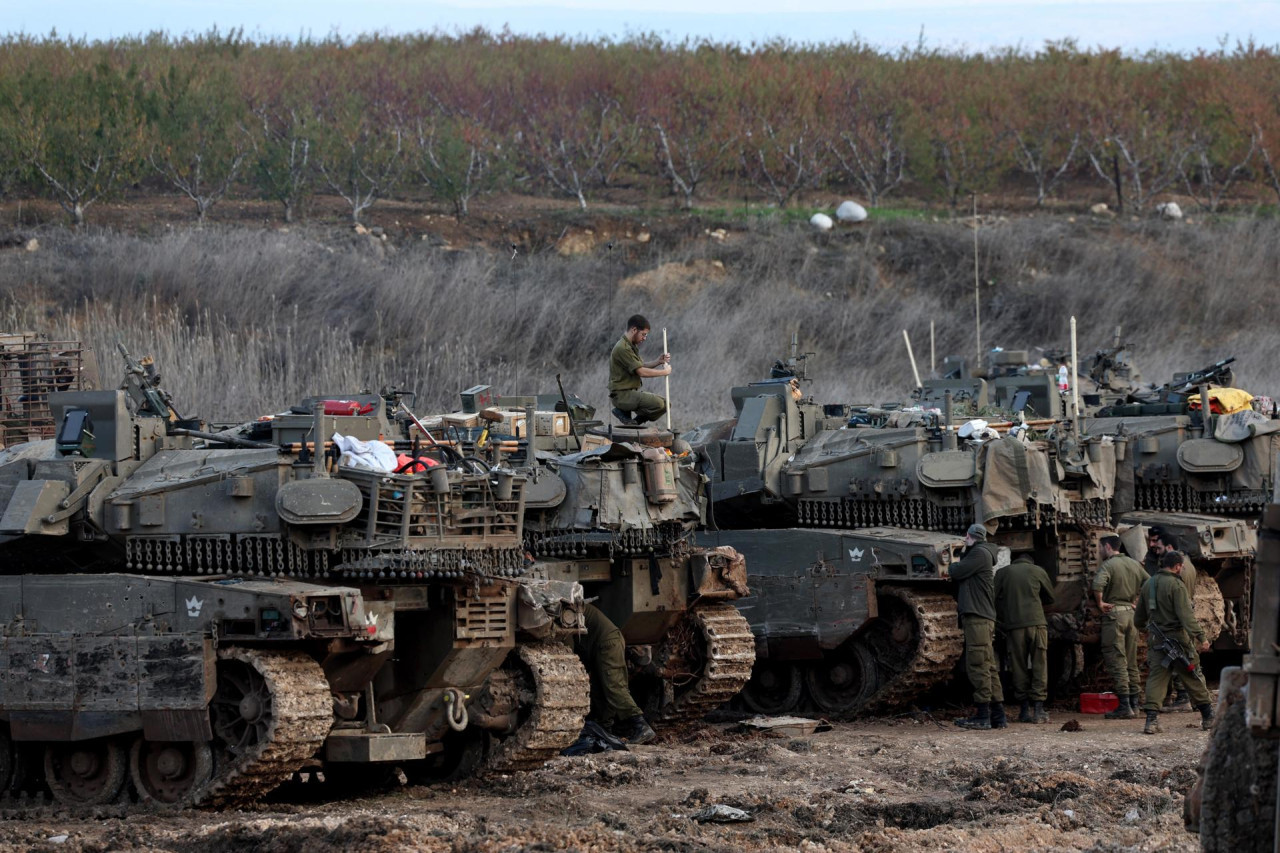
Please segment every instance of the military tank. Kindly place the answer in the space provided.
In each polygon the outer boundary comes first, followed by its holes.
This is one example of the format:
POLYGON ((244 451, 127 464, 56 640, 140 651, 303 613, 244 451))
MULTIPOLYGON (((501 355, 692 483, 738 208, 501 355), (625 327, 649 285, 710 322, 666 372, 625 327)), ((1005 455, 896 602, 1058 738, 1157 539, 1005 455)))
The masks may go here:
MULTIPOLYGON (((1204 569, 1197 598, 1197 612, 1220 648, 1240 648, 1248 633, 1248 591, 1255 543, 1249 523, 1224 515, 1228 506, 1248 506, 1248 497, 1271 483, 1257 464, 1242 472, 1234 488, 1223 471, 1136 467, 1128 435, 1142 433, 1146 447, 1167 433, 1172 455, 1192 436, 1191 417, 1165 416, 1169 423, 1143 424, 1132 419, 1062 417, 1063 405, 1050 375, 1007 370, 975 381, 970 376, 923 387, 914 404, 888 407, 821 405, 804 396, 795 362, 775 365, 773 378, 732 389, 736 417, 701 427, 684 436, 702 457, 710 479, 713 541, 731 544, 747 555, 752 588, 768 589, 775 577, 826 606, 826 614, 798 599, 777 609, 742 602, 758 639, 756 677, 743 695, 757 707, 777 711, 796 707, 802 680, 809 700, 829 714, 876 707, 868 678, 902 677, 906 669, 897 661, 872 669, 859 646, 863 632, 880 630, 870 607, 859 609, 860 593, 813 594, 834 567, 836 577, 847 572, 846 587, 872 590, 861 595, 877 611, 897 581, 882 584, 885 563, 855 567, 830 556, 852 551, 805 530, 840 531, 840 537, 862 537, 853 548, 894 554, 921 567, 916 588, 930 591, 896 631, 901 642, 938 661, 935 678, 888 694, 897 702, 948 678, 961 650, 958 632, 931 637, 930 626, 955 613, 942 552, 921 547, 916 530, 950 535, 953 543, 975 519, 989 527, 989 540, 1011 552, 1030 552, 1051 573, 1058 599, 1049 615, 1053 664, 1060 687, 1092 678, 1088 649, 1099 640, 1100 619, 1088 591, 1103 536, 1124 533, 1131 553, 1145 554, 1145 527, 1160 525, 1178 538, 1180 546, 1204 569), (1138 502, 1137 479, 1199 477, 1188 489, 1224 514, 1210 515, 1138 502), (962 426, 980 412, 999 420, 968 426, 978 433, 967 436, 962 426), (836 597, 854 608, 847 614, 830 603, 836 597), (829 620, 843 620, 840 632, 830 630, 829 620)), ((1272 426, 1239 454, 1265 454, 1272 426)), ((1211 450, 1193 445, 1183 452, 1193 461, 1211 450)))
POLYGON ((523 578, 523 477, 498 478, 454 455, 440 454, 426 473, 390 472, 368 468, 359 453, 392 429, 381 396, 315 397, 246 437, 238 430, 208 432, 198 420, 179 417, 153 363, 134 361, 123 350, 127 377, 120 390, 50 392, 48 402, 58 427, 54 438, 13 446, 0 455, 0 539, 6 655, 0 656, 0 792, 22 792, 45 785, 60 804, 83 805, 115 801, 133 789, 141 799, 168 806, 230 806, 256 800, 304 769, 347 781, 398 765, 412 775, 455 772, 478 766, 507 770, 534 767, 576 738, 587 710, 590 686, 566 639, 582 630, 582 588, 574 583, 523 578))
POLYGON ((530 561, 529 576, 581 584, 586 594, 621 631, 627 644, 632 694, 654 723, 672 723, 695 718, 735 697, 749 678, 754 660, 754 642, 748 624, 732 602, 748 594, 745 563, 731 547, 699 547, 693 533, 702 523, 705 504, 705 478, 695 469, 694 458, 672 433, 653 428, 609 427, 594 419, 594 408, 570 395, 499 395, 484 385, 462 391, 462 411, 406 423, 403 435, 429 441, 455 442, 466 454, 484 458, 501 475, 525 478, 523 545, 530 561))

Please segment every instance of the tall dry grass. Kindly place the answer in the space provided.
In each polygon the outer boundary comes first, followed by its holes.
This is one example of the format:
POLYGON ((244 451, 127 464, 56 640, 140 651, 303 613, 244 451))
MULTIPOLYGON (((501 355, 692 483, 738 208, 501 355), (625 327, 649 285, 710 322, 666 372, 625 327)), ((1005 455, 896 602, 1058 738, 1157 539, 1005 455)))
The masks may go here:
MULTIPOLYGON (((41 251, 0 253, 0 326, 77 336, 102 352, 106 382, 117 376, 114 341, 155 356, 182 412, 224 422, 286 405, 306 395, 394 385, 417 389, 422 411, 455 408, 459 389, 485 382, 505 393, 550 392, 560 372, 568 390, 605 407, 605 359, 627 316, 638 311, 669 331, 673 356, 672 399, 677 425, 688 426, 728 414, 730 386, 761 377, 797 332, 802 349, 816 352, 809 386, 821 400, 895 400, 909 387, 911 374, 900 332, 909 330, 923 371, 928 372, 930 320, 935 321, 937 354, 974 354, 972 231, 962 225, 903 221, 828 236, 776 222, 754 223, 722 243, 702 238, 651 244, 581 257, 446 251, 421 242, 388 254, 322 231, 195 230, 154 238, 54 230, 41 235, 41 251), (693 285, 643 289, 620 284, 631 276, 663 265, 720 260, 725 276, 693 285)), ((983 343, 1018 348, 1066 346, 1069 316, 1078 317, 1082 353, 1107 344, 1119 324, 1148 380, 1235 354, 1238 384, 1258 392, 1275 389, 1280 355, 1280 222, 1248 219, 1204 225, 1153 222, 1101 225, 1038 217, 986 225, 979 234, 983 343)), ((660 351, 660 335, 653 336, 646 354, 660 351)))

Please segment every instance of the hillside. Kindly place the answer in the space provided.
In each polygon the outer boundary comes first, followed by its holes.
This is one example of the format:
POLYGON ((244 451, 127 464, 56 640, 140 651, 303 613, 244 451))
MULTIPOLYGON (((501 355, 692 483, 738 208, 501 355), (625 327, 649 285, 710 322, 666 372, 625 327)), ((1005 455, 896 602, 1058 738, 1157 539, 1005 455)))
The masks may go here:
MULTIPOLYGON (((379 236, 321 224, 274 230, 232 225, 138 233, 47 226, 22 235, 39 239, 39 250, 0 249, 0 304, 4 326, 79 337, 109 356, 118 338, 136 352, 154 353, 181 409, 225 421, 289 404, 309 393, 394 385, 418 389, 420 410, 454 407, 459 389, 483 382, 509 394, 553 390, 558 372, 569 390, 603 407, 606 353, 629 315, 641 311, 669 334, 673 356, 672 398, 677 425, 688 426, 729 413, 729 386, 761 377, 797 336, 802 350, 815 352, 809 387, 820 400, 896 400, 911 384, 902 331, 908 330, 924 372, 929 363, 929 323, 936 323, 936 354, 974 354, 972 221, 882 221, 825 234, 777 219, 719 220, 692 215, 540 216, 527 214, 489 220, 464 243, 428 226, 390 227, 379 236)), ((982 221, 977 240, 984 345, 1032 349, 1066 346, 1069 316, 1078 317, 1082 354, 1108 344, 1118 325, 1148 380, 1236 355, 1238 383, 1258 393, 1278 389, 1280 221, 1251 218, 1172 222, 1040 215, 982 221)), ((106 381, 114 381, 115 360, 107 356, 106 381)))

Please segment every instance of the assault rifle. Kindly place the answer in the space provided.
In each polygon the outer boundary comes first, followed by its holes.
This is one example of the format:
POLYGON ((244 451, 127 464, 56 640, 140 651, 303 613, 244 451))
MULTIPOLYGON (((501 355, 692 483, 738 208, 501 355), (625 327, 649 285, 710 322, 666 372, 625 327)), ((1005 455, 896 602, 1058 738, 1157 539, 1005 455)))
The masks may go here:
POLYGON ((1162 665, 1172 670, 1171 664, 1176 662, 1182 664, 1189 673, 1195 671, 1195 665, 1181 644, 1175 639, 1168 636, 1155 622, 1150 622, 1148 626, 1151 638, 1150 648, 1162 654, 1164 658, 1162 665))
POLYGON ((1160 400, 1166 400, 1169 393, 1186 394, 1203 384, 1211 384, 1220 386, 1231 385, 1233 374, 1230 366, 1237 359, 1233 356, 1188 374, 1176 376, 1173 381, 1163 386, 1160 390, 1160 400))

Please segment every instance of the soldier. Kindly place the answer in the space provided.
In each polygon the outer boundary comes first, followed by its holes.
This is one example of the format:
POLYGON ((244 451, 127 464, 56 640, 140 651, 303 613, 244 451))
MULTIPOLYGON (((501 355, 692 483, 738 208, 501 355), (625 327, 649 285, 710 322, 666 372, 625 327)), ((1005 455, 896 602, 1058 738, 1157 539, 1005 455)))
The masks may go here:
POLYGON ((638 314, 628 318, 626 332, 613 348, 610 356, 608 389, 614 416, 625 425, 636 425, 656 420, 667 411, 667 401, 659 395, 642 391, 643 378, 667 376, 671 371, 669 354, 664 353, 653 362, 643 363, 638 352, 638 345, 645 341, 650 331, 649 320, 638 314))
POLYGON ((1102 538, 1100 547, 1104 560, 1095 574, 1092 589, 1097 604, 1102 614, 1101 642, 1103 655, 1119 700, 1117 708, 1105 715, 1109 719, 1131 719, 1136 717, 1139 705, 1140 676, 1137 658, 1138 632, 1134 625, 1134 606, 1143 583, 1149 579, 1149 574, 1137 561, 1121 553, 1121 541, 1116 535, 1102 538))
POLYGON ((966 671, 972 686, 976 709, 974 716, 955 720, 957 726, 974 729, 1006 728, 1007 724, 998 665, 993 646, 996 616, 993 577, 997 548, 986 541, 987 531, 984 525, 976 523, 969 527, 965 540, 967 549, 960 561, 950 568, 950 577, 959 583, 957 605, 965 640, 965 659, 966 671))
POLYGON ((575 637, 575 650, 587 669, 591 686, 591 717, 604 728, 633 744, 644 744, 657 736, 629 692, 629 676, 625 660, 625 642, 620 631, 599 608, 589 603, 585 607, 586 634, 575 637))
MULTIPOLYGON (((1177 540, 1172 534, 1159 527, 1152 527, 1148 533, 1148 552, 1146 560, 1146 569, 1150 575, 1159 570, 1159 562, 1166 553, 1177 552, 1177 540)), ((1185 552, 1182 556, 1182 568, 1180 576, 1194 607, 1198 572, 1185 552)), ((1186 694, 1174 682, 1171 694, 1164 706, 1165 710, 1190 710, 1190 703, 1186 694)), ((1199 653, 1193 649, 1192 659, 1197 666, 1197 675, 1202 684, 1206 682, 1199 666, 1199 653)))
POLYGON ((1013 563, 995 574, 995 601, 999 628, 1004 634, 1012 665, 1012 674, 1015 697, 1021 704, 1019 723, 1047 723, 1049 719, 1044 707, 1047 696, 1047 622, 1043 609, 1054 602, 1053 587, 1045 570, 1034 563, 1030 554, 1021 554, 1013 563), (1034 716, 1030 707, 1034 701, 1034 716))
POLYGON ((1143 734, 1155 734, 1161 731, 1158 720, 1162 701, 1167 692, 1171 678, 1176 677, 1201 713, 1203 731, 1211 728, 1213 716, 1210 695, 1205 685, 1180 661, 1159 647, 1164 637, 1173 641, 1188 661, 1198 646, 1201 651, 1207 651, 1208 647, 1204 632, 1193 614, 1189 597, 1179 577, 1182 567, 1181 554, 1171 550, 1161 558, 1161 570, 1143 584, 1135 611, 1135 624, 1141 629, 1150 626, 1148 638, 1148 659, 1149 669, 1143 708, 1147 712, 1143 734))

